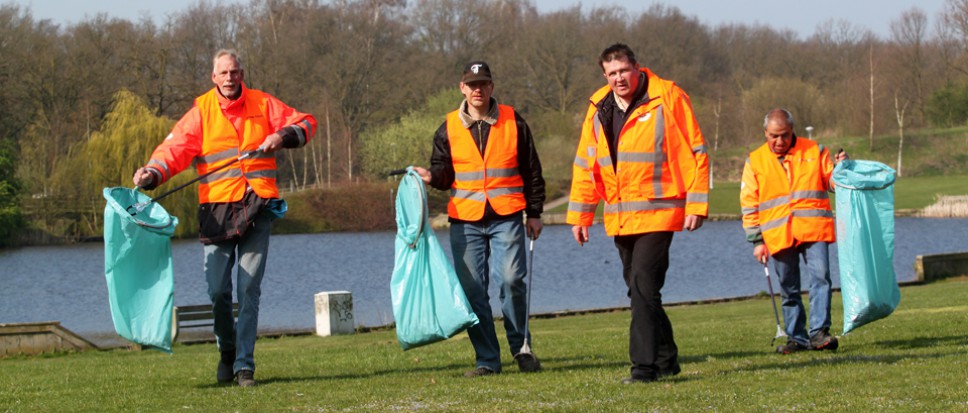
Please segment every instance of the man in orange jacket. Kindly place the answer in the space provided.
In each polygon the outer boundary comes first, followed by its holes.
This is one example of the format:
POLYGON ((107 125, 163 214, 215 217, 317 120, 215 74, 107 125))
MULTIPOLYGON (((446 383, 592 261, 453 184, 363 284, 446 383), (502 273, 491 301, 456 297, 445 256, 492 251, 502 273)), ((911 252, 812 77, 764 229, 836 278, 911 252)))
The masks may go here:
POLYGON ((776 348, 777 353, 786 354, 809 349, 820 350, 836 350, 839 344, 837 338, 829 334, 830 320, 831 283, 828 245, 835 241, 835 225, 828 194, 831 189, 830 179, 835 163, 847 158, 847 153, 839 151, 833 162, 827 149, 813 141, 794 134, 794 120, 792 114, 784 109, 776 108, 767 113, 764 120, 766 143, 750 153, 743 171, 740 199, 743 216, 743 225, 748 241, 754 244, 754 258, 765 265, 771 255, 781 288, 782 307, 788 342, 776 348), (809 337, 805 327, 806 317, 800 293, 800 278, 799 255, 803 256, 810 281, 810 326, 809 337))
POLYGON ((458 109, 450 113, 435 134, 430 169, 414 167, 424 182, 440 190, 451 190, 449 206, 450 236, 456 274, 480 323, 467 330, 476 354, 476 368, 464 374, 470 378, 500 373, 502 369, 501 356, 488 294, 489 280, 497 281, 509 350, 523 373, 541 370, 540 362, 532 352, 521 350, 526 339, 530 343, 530 331, 525 331, 528 314, 526 277, 525 236, 536 240, 542 229, 541 218, 545 193, 541 166, 528 125, 512 107, 500 104, 492 96, 494 84, 489 66, 483 60, 466 64, 458 86, 465 98, 458 109))
POLYGON ((230 165, 201 180, 199 186, 199 228, 205 254, 204 265, 209 295, 213 304, 214 330, 221 355, 215 376, 220 384, 235 380, 243 387, 254 386, 254 354, 262 279, 264 274, 272 218, 280 216, 285 209, 276 184, 276 161, 273 153, 279 149, 302 147, 316 131, 316 121, 313 116, 296 111, 271 95, 243 86, 244 72, 237 53, 232 50, 219 50, 213 60, 212 80, 216 87, 195 100, 195 104, 176 124, 170 135, 155 149, 148 164, 136 171, 133 177, 134 184, 145 189, 153 189, 194 163, 199 175, 230 165), (236 265, 239 312, 237 325, 233 316, 232 271, 236 265))
POLYGON ((692 231, 701 227, 708 210, 709 169, 705 143, 686 93, 671 81, 660 78, 646 68, 639 66, 631 49, 622 43, 605 48, 598 59, 608 84, 591 96, 575 160, 567 222, 573 226, 573 236, 580 245, 589 241, 588 227, 592 224, 599 201, 605 201, 604 216, 606 233, 613 238, 623 264, 623 274, 631 301, 630 345, 631 376, 621 381, 626 384, 656 381, 659 377, 679 374, 678 352, 669 318, 662 307, 661 294, 669 264, 669 252, 674 232, 684 229, 692 231))

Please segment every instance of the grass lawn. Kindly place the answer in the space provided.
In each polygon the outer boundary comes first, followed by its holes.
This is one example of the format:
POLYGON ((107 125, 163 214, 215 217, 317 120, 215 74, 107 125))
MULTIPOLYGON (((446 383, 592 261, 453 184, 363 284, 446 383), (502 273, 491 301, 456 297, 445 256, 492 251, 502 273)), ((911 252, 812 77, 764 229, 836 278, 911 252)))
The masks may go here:
MULTIPOLYGON (((257 354, 259 387, 246 389, 215 385, 217 354, 214 344, 175 347, 173 356, 153 351, 118 350, 2 359, 0 365, 0 412, 74 411, 194 411, 211 412, 252 411, 335 412, 410 411, 485 412, 716 411, 968 412, 968 280, 962 279, 902 288, 902 303, 894 314, 842 337, 838 352, 808 352, 784 356, 773 354, 769 342, 776 328, 767 298, 725 303, 668 307, 675 330, 683 372, 678 376, 649 384, 626 386, 618 383, 628 372, 627 340, 629 317, 628 311, 533 320, 534 348, 546 370, 524 375, 506 359, 505 374, 475 379, 464 379, 461 373, 473 367, 473 352, 465 336, 405 352, 398 347, 393 330, 324 338, 308 336, 258 340, 257 354)), ((842 313, 839 295, 834 295, 833 333, 841 331, 842 313)))

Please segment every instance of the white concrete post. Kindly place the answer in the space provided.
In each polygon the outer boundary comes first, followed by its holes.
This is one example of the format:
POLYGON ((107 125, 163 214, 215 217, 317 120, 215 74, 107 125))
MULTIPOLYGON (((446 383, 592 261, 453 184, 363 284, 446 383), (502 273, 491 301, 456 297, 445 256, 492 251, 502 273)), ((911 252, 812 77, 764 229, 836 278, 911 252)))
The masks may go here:
POLYGON ((333 291, 329 292, 322 292, 315 294, 315 308, 316 334, 323 337, 338 334, 351 334, 355 332, 353 313, 352 294, 347 291, 333 291))

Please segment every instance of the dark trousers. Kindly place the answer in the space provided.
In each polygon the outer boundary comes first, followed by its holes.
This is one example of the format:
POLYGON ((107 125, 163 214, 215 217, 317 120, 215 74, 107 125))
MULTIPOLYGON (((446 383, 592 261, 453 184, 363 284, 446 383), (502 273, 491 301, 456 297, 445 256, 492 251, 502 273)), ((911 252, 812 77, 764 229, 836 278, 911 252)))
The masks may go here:
POLYGON ((630 374, 635 378, 653 378, 658 375, 675 374, 679 371, 677 346, 674 341, 671 323, 662 306, 661 293, 669 263, 669 251, 673 236, 673 232, 654 232, 650 233, 614 237, 614 241, 623 264, 623 277, 629 289, 628 294, 631 300, 631 315, 629 353, 632 365, 630 374))

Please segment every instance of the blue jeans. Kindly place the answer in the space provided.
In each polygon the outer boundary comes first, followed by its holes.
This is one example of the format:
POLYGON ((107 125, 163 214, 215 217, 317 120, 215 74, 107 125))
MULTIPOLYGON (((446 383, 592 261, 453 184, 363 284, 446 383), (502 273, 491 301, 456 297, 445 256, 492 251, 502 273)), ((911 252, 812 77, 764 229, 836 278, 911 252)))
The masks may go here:
POLYGON ((831 324, 830 310, 831 294, 831 279, 829 265, 829 244, 825 242, 812 242, 789 248, 773 254, 774 268, 779 280, 782 299, 782 309, 786 333, 793 340, 809 346, 809 338, 821 330, 829 328, 831 324), (805 326, 806 318, 801 295, 801 274, 799 262, 802 253, 809 280, 810 318, 809 337, 805 326))
POLYGON ((508 343, 512 356, 518 353, 524 342, 524 329, 527 317, 527 289, 525 278, 527 274, 525 250, 525 229, 520 215, 514 218, 480 223, 451 223, 450 237, 456 272, 463 289, 480 323, 468 329, 468 334, 476 353, 476 366, 488 368, 496 372, 501 372, 500 347, 496 336, 494 321, 488 295, 489 280, 493 279, 497 281, 508 343))
POLYGON ((254 350, 257 332, 261 285, 266 264, 271 226, 271 218, 261 213, 241 238, 228 240, 204 246, 204 264, 209 296, 213 305, 214 331, 220 351, 235 351, 236 355, 232 370, 237 373, 241 370, 255 371, 254 350), (237 263, 238 267, 236 289, 239 306, 238 324, 232 315, 232 272, 237 263))

